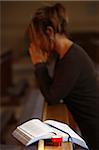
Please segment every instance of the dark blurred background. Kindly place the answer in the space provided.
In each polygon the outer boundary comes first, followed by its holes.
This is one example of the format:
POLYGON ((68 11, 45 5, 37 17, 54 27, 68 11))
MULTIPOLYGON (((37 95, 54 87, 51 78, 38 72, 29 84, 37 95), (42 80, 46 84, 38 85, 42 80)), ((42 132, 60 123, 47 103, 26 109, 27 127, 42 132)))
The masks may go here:
MULTIPOLYGON (((31 20, 33 14, 37 8, 48 3, 55 3, 55 1, 28 1, 0 1, 1 13, 1 21, 0 25, 1 29, 1 36, 0 59, 0 112, 0 116, 1 124, 0 128, 1 140, 0 139, 1 144, 12 144, 11 138, 11 133, 20 119, 24 110, 24 105, 26 105, 28 101, 28 95, 30 98, 30 90, 37 88, 37 84, 35 79, 33 66, 30 59, 28 52, 28 42, 26 32, 27 27, 31 20)), ((99 1, 63 1, 62 4, 66 7, 69 18, 68 31, 69 29, 69 35, 72 40, 82 46, 91 58, 92 59, 96 69, 97 77, 99 80, 99 1)))

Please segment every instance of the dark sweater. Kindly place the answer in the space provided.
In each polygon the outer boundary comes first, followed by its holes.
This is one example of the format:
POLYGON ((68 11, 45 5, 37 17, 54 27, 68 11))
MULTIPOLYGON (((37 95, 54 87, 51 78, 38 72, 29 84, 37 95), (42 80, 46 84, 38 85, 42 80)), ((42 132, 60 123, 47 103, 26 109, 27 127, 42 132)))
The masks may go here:
POLYGON ((55 69, 53 78, 50 77, 48 73, 48 68, 47 70, 46 64, 40 64, 36 65, 36 69, 35 72, 40 85, 41 92, 42 92, 44 96, 46 101, 50 104, 54 104, 59 103, 60 99, 63 99, 69 109, 72 113, 74 117, 78 124, 81 128, 82 129, 86 124, 90 122, 94 122, 94 124, 97 122, 99 126, 99 91, 96 79, 96 73, 93 64, 91 60, 84 50, 79 46, 77 44, 73 44, 70 48, 68 52, 65 54, 63 58, 58 61, 57 62, 55 69), (82 126, 83 123, 83 127, 82 126))
POLYGON ((59 103, 60 99, 63 99, 65 104, 69 105, 69 104, 73 106, 74 109, 79 109, 79 107, 83 110, 84 108, 84 111, 89 108, 90 108, 95 111, 97 104, 96 106, 94 105, 99 103, 99 94, 96 77, 96 73, 92 62, 91 60, 86 53, 82 48, 75 44, 73 44, 69 50, 68 53, 66 53, 62 59, 57 62, 55 70, 53 80, 49 75, 48 70, 46 66, 46 64, 40 64, 36 66, 36 75, 40 85, 40 88, 46 100, 49 104, 54 104, 59 103))

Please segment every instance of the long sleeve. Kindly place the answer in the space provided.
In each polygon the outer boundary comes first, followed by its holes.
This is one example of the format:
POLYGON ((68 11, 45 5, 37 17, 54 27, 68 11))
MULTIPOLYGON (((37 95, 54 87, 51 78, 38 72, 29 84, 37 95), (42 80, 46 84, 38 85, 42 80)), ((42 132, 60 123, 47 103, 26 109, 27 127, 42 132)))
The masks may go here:
POLYGON ((36 67, 36 71, 35 69, 36 76, 39 82, 41 91, 44 96, 46 101, 50 104, 54 104, 59 103, 60 99, 62 99, 67 96, 68 96, 68 95, 71 91, 79 75, 78 63, 77 65, 74 61, 76 60, 68 59, 68 56, 67 59, 65 59, 61 61, 60 62, 57 66, 55 70, 54 76, 52 80, 50 76, 49 77, 48 71, 46 65, 47 64, 38 64, 36 67))

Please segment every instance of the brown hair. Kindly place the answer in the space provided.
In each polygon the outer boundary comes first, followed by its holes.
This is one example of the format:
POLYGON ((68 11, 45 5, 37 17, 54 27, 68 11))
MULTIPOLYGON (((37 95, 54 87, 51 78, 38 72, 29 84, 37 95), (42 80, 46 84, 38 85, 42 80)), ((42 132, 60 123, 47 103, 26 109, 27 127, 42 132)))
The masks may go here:
POLYGON ((42 30, 44 34, 46 34, 46 30, 48 26, 54 27, 53 28, 55 33, 65 34, 66 36, 67 32, 66 30, 67 22, 65 16, 66 18, 66 11, 62 4, 58 3, 57 3, 52 6, 46 6, 38 9, 34 15, 33 20, 32 18, 32 22, 34 26, 37 31, 41 31, 42 30))

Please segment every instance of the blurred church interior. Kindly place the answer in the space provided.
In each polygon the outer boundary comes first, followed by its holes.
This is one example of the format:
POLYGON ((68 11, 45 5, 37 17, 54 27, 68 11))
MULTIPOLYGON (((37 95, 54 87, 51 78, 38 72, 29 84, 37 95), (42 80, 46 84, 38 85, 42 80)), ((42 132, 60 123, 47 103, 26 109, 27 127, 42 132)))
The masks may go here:
MULTIPOLYGON (((53 1, 0 1, 1 13, 1 21, 0 25, 1 29, 1 36, 0 59, 0 70, 1 68, 0 75, 0 118, 1 122, 0 129, 0 145, 2 145, 3 149, 19 149, 14 146, 13 142, 13 138, 11 134, 13 130, 20 122, 24 121, 24 118, 30 119, 32 117, 37 117, 41 119, 42 115, 43 107, 43 102, 37 102, 36 100, 35 93, 33 96, 33 91, 38 88, 38 87, 34 73, 34 69, 28 53, 28 42, 26 32, 27 27, 31 20, 33 14, 37 8, 48 3, 56 3, 53 1)), ((68 27, 70 39, 82 46, 91 58, 95 66, 98 80, 99 78, 99 1, 63 1, 62 4, 66 7, 69 18, 69 22, 68 27)))

